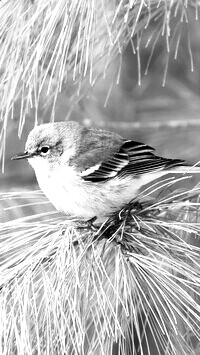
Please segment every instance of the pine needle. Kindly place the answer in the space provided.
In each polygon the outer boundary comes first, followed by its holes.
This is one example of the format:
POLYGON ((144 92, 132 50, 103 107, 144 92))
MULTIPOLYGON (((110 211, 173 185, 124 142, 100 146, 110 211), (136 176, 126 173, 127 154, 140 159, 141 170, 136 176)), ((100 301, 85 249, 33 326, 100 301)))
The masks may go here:
POLYGON ((1 301, 0 306, 0 352, 4 353, 93 354, 110 354, 114 348, 121 354, 144 352, 145 347, 148 354, 154 355, 157 349, 157 353, 177 354, 194 354, 200 343, 200 307, 199 303, 200 291, 200 206, 198 186, 189 190, 177 189, 175 184, 180 183, 180 179, 167 179, 146 190, 137 201, 133 201, 94 230, 90 228, 80 228, 75 221, 61 216, 48 215, 42 221, 29 217, 1 223, 0 244, 1 301), (165 192, 164 196, 152 196, 159 190, 165 192), (174 187, 174 192, 167 192, 166 186, 174 187))

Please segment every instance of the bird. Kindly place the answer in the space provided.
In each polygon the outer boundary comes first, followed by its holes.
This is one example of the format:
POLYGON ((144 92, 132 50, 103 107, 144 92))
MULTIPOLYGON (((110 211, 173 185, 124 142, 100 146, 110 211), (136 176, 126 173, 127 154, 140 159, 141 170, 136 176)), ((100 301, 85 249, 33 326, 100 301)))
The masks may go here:
POLYGON ((13 160, 26 159, 34 169, 39 186, 49 200, 55 207, 58 211, 70 216, 86 220, 96 217, 100 221, 102 221, 121 209, 132 200, 137 197, 143 186, 156 179, 171 172, 179 172, 180 168, 186 165, 184 160, 160 157, 155 154, 155 149, 146 144, 129 139, 124 138, 118 134, 97 128, 88 128, 74 121, 46 123, 37 126, 30 131, 25 146, 24 152, 18 154, 12 158, 13 160))

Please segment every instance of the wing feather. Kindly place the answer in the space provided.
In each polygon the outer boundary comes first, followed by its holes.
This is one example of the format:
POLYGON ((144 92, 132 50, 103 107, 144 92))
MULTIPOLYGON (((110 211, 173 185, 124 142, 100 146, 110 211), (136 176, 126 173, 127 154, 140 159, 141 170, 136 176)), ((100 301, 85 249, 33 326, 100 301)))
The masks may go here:
POLYGON ((177 166, 183 165, 184 161, 177 159, 170 159, 159 157, 153 153, 155 149, 149 146, 139 142, 129 140, 123 142, 118 149, 118 151, 112 154, 112 156, 105 160, 101 162, 93 172, 88 174, 82 173, 84 180, 94 182, 99 182, 104 181, 117 176, 120 178, 126 176, 131 175, 136 177, 138 175, 171 168, 177 166))

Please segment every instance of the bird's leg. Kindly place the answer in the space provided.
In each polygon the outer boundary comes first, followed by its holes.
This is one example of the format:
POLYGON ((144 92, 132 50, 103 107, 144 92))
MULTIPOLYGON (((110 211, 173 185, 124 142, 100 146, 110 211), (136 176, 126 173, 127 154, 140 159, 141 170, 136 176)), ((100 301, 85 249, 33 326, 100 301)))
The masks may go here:
POLYGON ((93 230, 97 230, 97 228, 94 224, 94 223, 97 219, 97 216, 95 216, 93 217, 88 220, 87 219, 85 223, 87 224, 88 228, 89 227, 93 230))
POLYGON ((138 201, 133 201, 135 202, 130 202, 124 206, 124 208, 120 211, 119 216, 119 218, 120 220, 124 218, 124 217, 128 218, 126 217, 132 217, 132 213, 137 212, 135 213, 142 211, 143 209, 143 205, 142 203, 138 201))
POLYGON ((96 222, 97 217, 95 216, 90 219, 88 220, 82 220, 78 221, 77 225, 78 224, 77 228, 78 226, 78 229, 85 229, 89 228, 95 231, 99 228, 98 227, 94 225, 95 220, 96 222))
POLYGON ((138 201, 135 201, 133 205, 132 204, 132 209, 134 209, 138 212, 143 210, 143 208, 144 208, 142 203, 138 201))

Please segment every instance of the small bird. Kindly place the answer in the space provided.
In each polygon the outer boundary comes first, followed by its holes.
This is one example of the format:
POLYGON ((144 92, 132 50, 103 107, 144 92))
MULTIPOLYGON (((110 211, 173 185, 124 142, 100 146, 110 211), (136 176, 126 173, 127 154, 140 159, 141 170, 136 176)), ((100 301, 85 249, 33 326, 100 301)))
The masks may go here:
POLYGON ((170 172, 178 172, 178 167, 185 165, 184 160, 163 158, 154 154, 154 148, 142 143, 125 139, 115 133, 104 130, 84 127, 77 122, 69 121, 67 122, 48 123, 37 126, 29 133, 24 152, 19 154, 11 159, 22 159, 27 158, 35 171, 38 182, 41 189, 50 201, 56 208, 60 212, 83 219, 91 219, 96 216, 99 220, 103 220, 127 204, 136 197, 144 185, 170 172))

